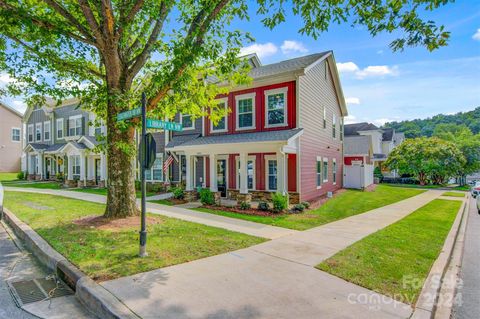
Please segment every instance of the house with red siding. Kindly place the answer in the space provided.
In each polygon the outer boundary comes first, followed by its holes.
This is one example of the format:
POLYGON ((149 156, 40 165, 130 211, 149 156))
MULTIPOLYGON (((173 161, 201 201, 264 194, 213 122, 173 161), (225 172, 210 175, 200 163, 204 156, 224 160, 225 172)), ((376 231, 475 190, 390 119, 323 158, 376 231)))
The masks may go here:
POLYGON ((249 75, 253 80, 250 85, 239 87, 218 98, 218 103, 227 109, 228 114, 215 125, 208 117, 196 118, 187 114, 178 114, 175 119, 183 124, 183 131, 157 135, 157 144, 176 159, 165 174, 164 181, 185 184, 186 192, 194 192, 197 187, 207 187, 219 196, 240 201, 268 200, 273 192, 289 193, 291 203, 316 199, 342 187, 343 165, 343 119, 348 114, 333 53, 328 51, 263 66, 255 54, 248 56, 252 68, 249 75))

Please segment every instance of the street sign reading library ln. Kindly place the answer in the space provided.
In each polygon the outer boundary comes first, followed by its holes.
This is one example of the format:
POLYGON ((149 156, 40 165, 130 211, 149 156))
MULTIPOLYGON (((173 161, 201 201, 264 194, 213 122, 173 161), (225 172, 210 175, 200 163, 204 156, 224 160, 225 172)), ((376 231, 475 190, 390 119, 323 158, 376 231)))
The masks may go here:
POLYGON ((142 108, 140 107, 134 109, 119 113, 117 116, 117 121, 120 121, 130 119, 139 116, 141 116, 142 112, 142 108))
POLYGON ((146 122, 146 127, 152 129, 161 129, 175 131, 182 131, 182 125, 179 123, 165 121, 152 119, 147 119, 146 122))

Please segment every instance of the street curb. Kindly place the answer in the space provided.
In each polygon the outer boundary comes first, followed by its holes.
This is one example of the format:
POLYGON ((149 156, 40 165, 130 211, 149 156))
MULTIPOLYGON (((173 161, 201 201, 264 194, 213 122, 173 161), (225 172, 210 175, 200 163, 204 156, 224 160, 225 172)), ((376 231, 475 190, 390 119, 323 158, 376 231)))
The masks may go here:
POLYGON ((76 298, 91 312, 100 318, 111 319, 140 319, 131 310, 107 290, 91 279, 72 264, 62 255, 55 250, 40 236, 29 226, 23 222, 7 209, 3 206, 3 219, 10 227, 18 238, 23 242, 25 247, 45 266, 50 270, 54 272, 74 290, 76 298))
POLYGON ((434 318, 440 296, 442 285, 442 281, 444 278, 450 264, 455 246, 458 240, 464 240, 458 236, 464 219, 468 201, 468 197, 463 202, 459 210, 452 226, 445 240, 442 250, 432 266, 422 288, 421 292, 415 305, 414 310, 410 318, 413 319, 429 319, 434 318))

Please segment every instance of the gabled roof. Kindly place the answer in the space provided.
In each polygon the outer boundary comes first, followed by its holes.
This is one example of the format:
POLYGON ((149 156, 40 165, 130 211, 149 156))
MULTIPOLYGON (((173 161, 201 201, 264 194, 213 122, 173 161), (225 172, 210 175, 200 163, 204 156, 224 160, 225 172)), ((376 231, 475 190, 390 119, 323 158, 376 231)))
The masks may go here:
POLYGON ((345 136, 344 141, 344 155, 369 155, 371 147, 371 137, 364 135, 354 135, 350 136, 345 136))
POLYGON ((5 104, 0 102, 0 107, 2 107, 21 118, 23 117, 23 114, 22 114, 18 111, 11 107, 5 104))
POLYGON ((379 130, 379 128, 373 124, 365 122, 360 122, 362 123, 358 123, 348 124, 344 125, 344 135, 347 136, 355 135, 359 135, 359 131, 379 130))
POLYGON ((201 135, 199 134, 188 134, 184 135, 179 135, 173 136, 172 140, 167 144, 166 148, 172 148, 180 145, 194 139, 198 138, 201 135))
POLYGON ((48 147, 45 151, 46 152, 51 153, 49 152, 53 153, 59 150, 65 146, 67 144, 63 143, 56 143, 58 144, 53 144, 48 147))
MULTIPOLYGON (((220 144, 249 143, 286 141, 297 136, 303 132, 303 128, 299 128, 295 129, 272 131, 258 132, 235 134, 213 135, 194 138, 182 143, 175 146, 182 146, 180 147, 220 144)), ((169 143, 166 148, 172 148, 169 143)), ((176 139, 177 137, 173 138, 176 139)))
POLYGON ((383 128, 382 141, 392 141, 394 134, 394 129, 392 128, 383 128))
POLYGON ((35 151, 41 151, 45 150, 49 148, 49 146, 48 144, 36 143, 28 143, 25 148, 25 150, 29 148, 33 149, 35 151))

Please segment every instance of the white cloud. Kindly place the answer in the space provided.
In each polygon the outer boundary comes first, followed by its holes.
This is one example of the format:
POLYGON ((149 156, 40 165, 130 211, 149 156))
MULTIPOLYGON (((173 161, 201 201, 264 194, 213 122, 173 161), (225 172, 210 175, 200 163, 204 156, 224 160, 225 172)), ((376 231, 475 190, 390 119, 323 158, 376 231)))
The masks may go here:
POLYGON ((305 53, 309 51, 308 50, 304 45, 303 43, 297 41, 291 40, 285 40, 281 46, 281 49, 284 54, 289 54, 297 52, 301 53, 305 53))
POLYGON ((480 41, 480 28, 479 29, 478 28, 476 32, 472 37, 472 39, 479 41, 480 41))
POLYGON ((356 122, 356 117, 352 115, 349 115, 345 117, 344 120, 344 124, 352 124, 356 122))
POLYGON ((385 52, 382 50, 378 50, 376 53, 380 55, 381 55, 385 52))
POLYGON ((343 63, 337 63, 337 69, 342 73, 351 73, 355 75, 359 79, 363 79, 367 77, 383 77, 388 75, 390 76, 394 76, 398 74, 398 67, 396 66, 391 67, 386 65, 368 66, 362 69, 361 69, 353 62, 347 62, 343 63))
POLYGON ((278 51, 278 47, 274 44, 270 42, 262 44, 258 43, 257 43, 244 47, 240 50, 240 55, 245 55, 255 53, 261 58, 263 57, 267 57, 276 54, 278 51))
POLYGON ((360 99, 357 97, 348 97, 350 98, 346 98, 346 100, 345 100, 347 104, 351 105, 352 104, 360 104, 360 99))
POLYGON ((385 123, 394 121, 393 119, 385 118, 379 118, 381 119, 376 119, 372 121, 372 123, 378 126, 383 126, 385 123))
POLYGON ((359 68, 355 63, 351 62, 346 62, 344 63, 337 63, 337 68, 339 72, 355 72, 359 70, 359 68))

